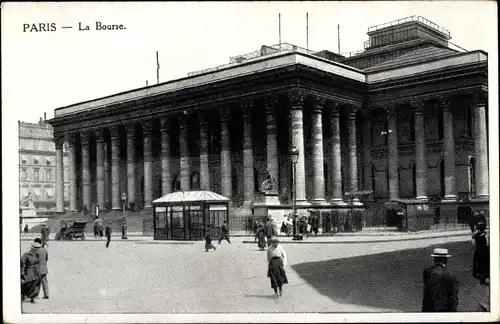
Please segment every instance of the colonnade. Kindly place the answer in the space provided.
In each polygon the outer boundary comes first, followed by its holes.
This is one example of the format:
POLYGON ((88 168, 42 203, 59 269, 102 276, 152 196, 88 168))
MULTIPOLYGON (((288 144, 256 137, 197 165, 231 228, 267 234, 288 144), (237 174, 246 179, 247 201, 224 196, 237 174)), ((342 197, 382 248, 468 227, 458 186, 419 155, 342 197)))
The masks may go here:
MULTIPOLYGON (((346 191, 358 191, 358 176, 356 119, 362 105, 332 102, 324 98, 300 92, 288 93, 288 104, 290 144, 296 146, 301 153, 296 166, 296 204, 308 204, 306 197, 306 167, 304 133, 304 113, 306 98, 311 112, 311 161, 313 186, 311 204, 325 204, 325 190, 324 161, 330 158, 332 166, 332 194, 330 203, 341 203, 343 198, 342 185, 342 156, 341 151, 340 112, 343 108, 347 117, 346 191), (327 118, 331 129, 330 149, 331 155, 324 157, 323 118, 327 118)), ((126 191, 128 201, 136 201, 136 139, 134 121, 126 124, 110 126, 108 130, 109 137, 105 137, 105 128, 97 128, 93 130, 96 140, 96 164, 95 171, 97 203, 103 209, 107 190, 111 190, 111 209, 120 210, 121 202, 119 166, 121 126, 126 130, 126 191), (107 145, 111 145, 111 162, 108 166, 107 145), (110 168, 111 174, 110 189, 105 177, 110 168)), ((63 184, 62 145, 65 140, 69 147, 69 186, 70 210, 74 211, 83 205, 92 206, 91 185, 90 132, 61 134, 56 131, 56 199, 58 212, 63 210, 63 184), (75 142, 78 138, 81 143, 81 205, 77 207, 76 162, 75 142)), ((474 117, 477 197, 488 198, 488 168, 485 97, 478 95, 473 106, 474 117)), ((256 190, 254 182, 254 160, 251 113, 255 110, 255 101, 245 100, 240 103, 243 113, 243 137, 242 141, 244 204, 251 204, 256 190)), ((423 101, 413 102, 415 137, 416 199, 427 199, 427 163, 424 126, 425 122, 423 101)), ((444 125, 443 147, 445 166, 445 199, 454 200, 457 196, 455 185, 455 148, 452 112, 449 98, 440 98, 444 125)), ((387 113, 388 138, 387 142, 389 183, 389 198, 394 199, 399 197, 397 113, 398 104, 392 103, 384 107, 387 113)), ((232 197, 232 179, 231 140, 229 122, 230 107, 221 107, 219 116, 221 141, 220 158, 220 180, 222 196, 232 197)), ((278 99, 274 97, 264 101, 266 132, 266 147, 267 167, 274 176, 279 175, 278 139, 276 111, 278 99)), ((144 208, 152 207, 154 187, 152 140, 154 122, 150 119, 141 120, 144 157, 144 208)), ((162 195, 172 191, 172 174, 170 169, 171 135, 168 128, 173 126, 170 117, 162 115, 160 124, 161 148, 161 181, 162 195)), ((200 190, 210 190, 210 181, 208 122, 204 112, 199 112, 199 158, 200 190)), ((181 115, 179 119, 180 190, 190 190, 191 167, 189 150, 187 117, 181 115)), ((362 156, 365 161, 371 161, 371 126, 369 118, 363 118, 362 156)), ((364 189, 371 188, 370 167, 364 164, 364 189)))

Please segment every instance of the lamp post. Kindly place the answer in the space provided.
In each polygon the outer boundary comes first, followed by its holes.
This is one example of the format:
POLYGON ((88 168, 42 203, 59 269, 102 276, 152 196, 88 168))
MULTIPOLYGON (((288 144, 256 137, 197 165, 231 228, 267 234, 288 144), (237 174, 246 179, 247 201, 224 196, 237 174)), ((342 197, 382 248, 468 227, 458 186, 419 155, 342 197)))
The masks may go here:
POLYGON ((122 239, 128 239, 127 234, 127 227, 125 215, 125 204, 127 197, 126 193, 122 193, 121 197, 122 205, 122 210, 121 214, 122 222, 122 239))
POLYGON ((296 166, 300 152, 296 147, 295 144, 289 152, 290 159, 292 163, 293 168, 292 175, 292 196, 293 218, 293 240, 298 240, 302 239, 301 235, 297 235, 297 220, 298 214, 297 216, 296 201, 296 166))

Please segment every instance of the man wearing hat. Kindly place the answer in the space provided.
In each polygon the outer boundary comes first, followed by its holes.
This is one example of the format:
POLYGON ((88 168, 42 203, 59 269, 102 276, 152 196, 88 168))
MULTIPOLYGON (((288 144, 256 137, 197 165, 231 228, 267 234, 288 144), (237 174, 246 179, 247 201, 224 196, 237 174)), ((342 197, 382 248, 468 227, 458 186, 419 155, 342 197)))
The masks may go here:
POLYGON ((106 246, 106 248, 108 248, 110 243, 112 230, 111 227, 112 222, 110 221, 109 220, 108 224, 105 229, 105 235, 107 239, 106 246))
POLYGON ((50 231, 48 225, 47 227, 47 223, 43 223, 42 225, 41 232, 41 245, 44 246, 47 244, 49 237, 50 231))
POLYGON ((30 299, 31 303, 35 303, 34 298, 39 295, 40 283, 39 264, 39 260, 37 256, 37 251, 41 248, 41 244, 37 242, 32 242, 30 250, 22 255, 21 260, 21 279, 22 277, 21 298, 23 302, 26 297, 30 299))
POLYGON ((39 244, 42 246, 37 250, 36 255, 38 256, 39 264, 39 271, 41 284, 43 291, 44 295, 43 299, 49 299, 49 289, 47 277, 48 271, 47 263, 48 261, 48 253, 46 249, 42 244, 42 242, 40 238, 35 238, 34 242, 39 244))
POLYGON ((423 273, 424 292, 422 312, 456 312, 458 304, 458 285, 456 277, 446 268, 448 258, 451 257, 447 249, 441 248, 436 248, 431 255, 434 259, 434 266, 425 269, 423 273))

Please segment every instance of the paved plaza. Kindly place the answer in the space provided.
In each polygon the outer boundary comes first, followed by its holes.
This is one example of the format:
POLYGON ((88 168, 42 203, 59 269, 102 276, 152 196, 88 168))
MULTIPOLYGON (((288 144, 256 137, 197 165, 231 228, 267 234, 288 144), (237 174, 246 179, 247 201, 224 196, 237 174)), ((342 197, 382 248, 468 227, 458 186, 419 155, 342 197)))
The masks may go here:
MULTIPOLYGON (((460 302, 459 311, 477 311, 477 293, 485 290, 471 276, 472 245, 464 236, 410 241, 367 243, 323 244, 284 244, 290 262, 287 271, 290 284, 285 285, 283 297, 273 300, 273 292, 266 274, 266 252, 259 252, 255 244, 245 244, 243 238, 234 238, 232 245, 224 241, 215 251, 204 252, 204 242, 191 242, 177 243, 171 242, 133 241, 125 242, 118 239, 111 242, 110 248, 106 249, 104 240, 67 241, 63 242, 50 241, 49 249, 49 272, 50 300, 37 299, 36 304, 22 303, 23 312, 28 313, 205 313, 348 312, 419 312, 421 307, 422 281, 422 269, 432 263, 430 253, 435 244, 449 248, 453 256, 448 265, 458 277, 460 284, 460 302)), ((21 251, 27 251, 30 241, 21 241, 21 251)))

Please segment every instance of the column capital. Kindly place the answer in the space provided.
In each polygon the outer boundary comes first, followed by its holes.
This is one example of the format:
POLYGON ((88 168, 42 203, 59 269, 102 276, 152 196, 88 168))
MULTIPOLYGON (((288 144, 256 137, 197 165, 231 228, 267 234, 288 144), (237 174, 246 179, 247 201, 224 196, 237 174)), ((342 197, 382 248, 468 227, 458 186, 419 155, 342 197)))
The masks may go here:
POLYGON ((306 96, 305 93, 304 93, 300 91, 296 91, 288 93, 288 96, 290 103, 292 109, 302 109, 303 107, 306 96))
POLYGON ((162 116, 160 120, 161 126, 161 130, 162 132, 167 131, 170 125, 170 118, 167 116, 162 116))
POLYGON ((447 111, 451 110, 451 98, 447 97, 443 97, 439 99, 439 105, 442 110, 443 111, 447 111))
POLYGON ((243 110, 243 115, 246 116, 251 114, 251 110, 253 109, 254 105, 254 101, 251 99, 246 99, 248 100, 243 100, 240 104, 240 106, 243 110))
POLYGON ((390 118, 397 118, 397 110, 398 104, 396 103, 390 103, 386 105, 386 109, 387 117, 390 118))
POLYGON ((206 126, 208 121, 207 118, 208 114, 207 112, 203 110, 199 110, 198 113, 198 118, 200 126, 206 126))
POLYGON ((135 125, 134 123, 130 123, 125 125, 127 137, 134 137, 135 135, 135 125))
POLYGON ((71 133, 66 133, 64 134, 65 140, 68 144, 69 147, 74 147, 75 145, 75 134, 71 133))
POLYGON ((100 143, 104 142, 104 129, 98 128, 94 130, 94 132, 96 136, 96 140, 99 144, 100 143))
POLYGON ((90 135, 88 132, 81 132, 80 135, 81 144, 84 146, 88 146, 89 145, 90 135))
POLYGON ((332 102, 331 107, 332 107, 331 114, 330 118, 336 117, 336 118, 340 116, 340 104, 336 102, 332 102))
POLYGON ((473 94, 473 98, 474 106, 485 106, 487 103, 487 92, 485 91, 481 91, 473 94))
POLYGON ((268 97, 270 98, 265 98, 264 104, 265 110, 267 115, 274 114, 275 112, 278 101, 278 97, 268 97))
POLYGON ((227 122, 229 118, 229 113, 230 113, 228 108, 226 107, 221 107, 219 111, 220 111, 220 118, 221 122, 227 122))
POLYGON ((119 130, 119 126, 114 126, 112 127, 111 127, 109 131, 110 131, 110 136, 112 140, 114 140, 119 139, 120 135, 119 132, 120 134, 119 130))
POLYGON ((141 122, 143 130, 143 134, 146 135, 150 135, 152 133, 153 129, 153 124, 152 120, 145 120, 141 121, 141 122))
POLYGON ((326 100, 327 99, 322 97, 316 96, 312 96, 311 98, 312 110, 313 112, 318 113, 322 112, 322 111, 325 106, 326 100))
POLYGON ((410 101, 410 105, 415 109, 415 113, 418 114, 423 114, 424 112, 425 106, 425 102, 421 100, 412 100, 414 101, 410 101))
POLYGON ((60 134, 62 135, 55 135, 54 138, 55 145, 56 149, 61 149, 63 146, 65 139, 64 135, 60 134))
POLYGON ((356 105, 348 105, 346 109, 346 111, 348 115, 349 118, 352 119, 356 117, 357 109, 358 111, 358 106, 356 105))

